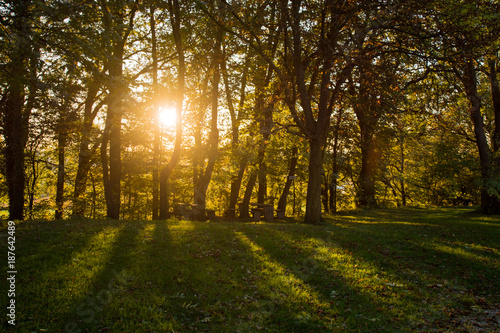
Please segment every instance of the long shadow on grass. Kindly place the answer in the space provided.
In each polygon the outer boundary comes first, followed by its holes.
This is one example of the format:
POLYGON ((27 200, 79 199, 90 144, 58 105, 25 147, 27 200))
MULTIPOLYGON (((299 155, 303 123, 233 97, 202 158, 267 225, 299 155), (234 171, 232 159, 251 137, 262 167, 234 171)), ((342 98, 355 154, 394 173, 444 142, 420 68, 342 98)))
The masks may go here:
POLYGON ((57 303, 50 304, 50 300, 54 293, 58 292, 62 285, 68 281, 66 276, 57 273, 60 267, 68 267, 72 265, 76 255, 88 247, 94 235, 100 233, 105 227, 104 223, 84 220, 66 221, 26 221, 21 223, 17 229, 16 238, 17 269, 18 273, 16 282, 18 302, 17 321, 17 328, 22 330, 24 326, 40 327, 57 316, 53 313, 41 313, 58 308, 57 303))
POLYGON ((378 330, 391 331, 389 330, 403 331, 408 328, 409 318, 405 318, 402 311, 397 307, 403 306, 412 310, 412 303, 404 299, 405 294, 398 293, 403 284, 398 275, 380 268, 357 254, 354 243, 351 239, 337 238, 325 232, 320 227, 306 226, 303 233, 292 233, 285 231, 274 233, 274 237, 284 244, 296 249, 296 263, 290 266, 309 283, 318 286, 323 297, 333 296, 336 303, 343 305, 339 308, 350 307, 351 311, 341 313, 347 320, 349 330, 373 331, 378 330), (327 284, 331 277, 334 277, 335 284, 327 284), (330 291, 333 286, 335 294, 330 291), (342 244, 348 244, 347 248, 342 244))
MULTIPOLYGON (((376 296, 383 298, 387 304, 402 309, 407 308, 398 315, 407 317, 408 323, 417 324, 423 321, 418 317, 426 317, 425 321, 436 321, 451 311, 446 307, 457 307, 456 302, 462 302, 452 295, 463 293, 470 289, 474 289, 473 296, 478 294, 493 296, 492 304, 498 301, 498 287, 494 287, 499 277, 499 266, 494 254, 480 257, 458 251, 456 240, 449 240, 450 236, 454 238, 471 240, 470 233, 458 236, 454 234, 454 223, 447 222, 448 215, 444 214, 442 222, 433 221, 422 225, 397 222, 390 217, 370 219, 368 223, 362 218, 356 217, 354 222, 346 222, 339 225, 330 226, 324 230, 329 232, 330 236, 314 234, 314 227, 308 227, 304 232, 308 237, 340 247, 349 252, 356 263, 362 268, 367 265, 377 272, 382 280, 378 283, 376 296), (411 313, 408 304, 412 304, 415 311, 411 313), (467 289, 461 289, 463 284, 467 289), (435 231, 434 235, 428 231, 435 231)), ((286 233, 280 241, 297 238, 297 234, 286 233)), ((484 248, 490 248, 481 233, 472 240, 483 240, 484 248)), ((481 229, 496 233, 495 226, 482 225, 481 229)), ((312 263, 316 270, 323 266, 312 263)), ((421 219, 429 221, 423 213, 421 219)), ((467 222, 457 222, 463 226, 467 222)), ((303 243, 306 240, 299 237, 303 243)), ((393 318, 398 313, 394 311, 393 318)), ((308 255, 315 255, 310 251, 308 255)))
MULTIPOLYGON (((131 254, 137 243, 138 224, 133 222, 114 222, 110 225, 119 229, 110 231, 118 234, 111 236, 108 243, 101 246, 109 248, 104 253, 94 252, 89 248, 88 256, 102 256, 96 264, 97 270, 94 266, 87 269, 96 271, 88 277, 89 281, 86 282, 86 290, 79 291, 79 296, 68 302, 66 307, 62 307, 57 318, 51 318, 58 326, 58 331, 75 332, 88 330, 93 331, 100 331, 108 329, 113 326, 113 321, 119 318, 113 318, 108 314, 114 311, 120 299, 126 297, 125 291, 134 280, 130 267, 131 254)), ((83 278, 78 276, 74 279, 83 278)), ((66 290, 70 295, 72 293, 66 290)))
POLYGON ((20 284, 28 284, 35 280, 39 275, 55 269, 56 267, 70 263, 75 253, 77 253, 88 245, 93 235, 102 231, 107 226, 102 221, 80 220, 69 220, 65 221, 27 221, 22 223, 22 227, 18 232, 18 245, 17 249, 19 269, 22 270, 20 284))
POLYGON ((205 331, 210 327, 218 326, 214 331, 220 331, 221 315, 224 299, 227 295, 227 290, 216 289, 221 285, 220 273, 227 268, 220 242, 225 238, 225 231, 215 225, 208 226, 202 223, 186 221, 173 221, 161 222, 146 223, 143 231, 139 232, 139 242, 134 260, 134 274, 138 279, 130 290, 129 299, 133 298, 136 302, 124 305, 124 323, 115 328, 120 331, 132 327, 147 331, 191 331, 196 329, 205 331))
MULTIPOLYGON (((439 219, 434 216, 429 217, 424 214, 411 220, 422 220, 428 223, 421 225, 417 224, 409 225, 396 219, 384 221, 382 225, 377 221, 373 223, 353 223, 335 224, 327 228, 334 234, 341 234, 346 239, 356 240, 355 242, 344 243, 343 246, 353 251, 365 260, 370 260, 376 265, 395 274, 402 271, 425 270, 425 274, 421 274, 423 282, 430 283, 429 276, 434 277, 434 283, 442 282, 446 278, 452 279, 465 277, 478 272, 483 280, 482 272, 498 272, 500 256, 498 252, 498 240, 500 236, 500 224, 490 223, 477 223, 465 214, 455 214, 451 220, 449 214, 443 214, 439 219), (427 222, 432 218, 432 222, 427 222)), ((466 278, 463 282, 474 285, 481 282, 476 280, 470 281, 466 278)))
POLYGON ((175 288, 173 279, 176 273, 176 259, 178 251, 178 245, 174 243, 173 237, 168 225, 177 223, 169 221, 155 221, 146 223, 138 238, 139 243, 134 260, 134 274, 138 278, 128 296, 128 303, 123 313, 125 325, 117 328, 122 331, 127 327, 140 327, 144 330, 162 332, 172 331, 178 328, 170 311, 169 296, 175 288))
MULTIPOLYGON (((345 239, 354 239, 358 241, 342 244, 346 249, 350 250, 357 259, 368 262, 386 275, 396 277, 398 281, 396 285, 401 289, 397 293, 401 299, 400 305, 414 303, 417 311, 413 314, 407 312, 406 316, 411 317, 415 327, 421 327, 426 325, 439 326, 454 330, 455 324, 447 317, 454 313, 470 313, 479 296, 485 297, 487 301, 482 300, 478 306, 493 307, 499 300, 499 290, 497 282, 500 277, 498 255, 481 251, 473 251, 466 245, 472 242, 481 242, 482 248, 491 249, 491 244, 479 233, 475 236, 470 233, 459 234, 456 224, 463 228, 467 222, 449 223, 444 219, 438 222, 440 228, 438 233, 430 234, 428 228, 413 226, 399 233, 391 233, 391 237, 387 237, 388 229, 370 226, 363 224, 356 224, 346 229, 345 226, 328 228, 334 233, 342 233, 345 239), (363 244, 362 239, 371 239, 367 244, 363 244)), ((495 229, 483 225, 479 228, 494 233, 495 229)), ((398 223, 393 221, 391 228, 399 228, 398 223)), ((474 224, 470 223, 469 228, 475 228, 474 224)))
POLYGON ((202 331, 229 332, 241 331, 245 321, 249 320, 248 315, 254 307, 254 299, 250 297, 256 291, 250 285, 254 278, 248 274, 250 256, 234 238, 229 226, 218 224, 192 223, 193 228, 184 241, 182 248, 185 252, 183 262, 188 269, 180 269, 176 282, 181 293, 184 293, 184 299, 176 298, 174 308, 179 314, 178 318, 184 331, 198 330, 202 331))
MULTIPOLYGON (((152 296, 154 308, 162 309, 164 321, 169 321, 174 329, 181 331, 252 332, 262 325, 270 314, 270 304, 258 293, 257 284, 262 279, 252 267, 254 259, 247 247, 234 237, 233 226, 214 223, 207 224, 196 222, 169 222, 168 226, 172 243, 166 250, 170 253, 166 258, 155 260, 151 267, 158 266, 168 267, 168 279, 152 278, 157 284, 153 289, 163 297, 152 296)), ((159 329, 160 325, 151 321, 148 325, 148 330, 159 329)))
MULTIPOLYGON (((286 269, 280 274, 291 276, 290 280, 298 292, 305 290, 314 295, 316 300, 310 303, 306 314, 299 316, 301 307, 293 303, 294 295, 288 295, 289 301, 285 302, 281 307, 280 313, 275 319, 279 325, 287 329, 308 331, 319 326, 324 330, 373 331, 383 330, 387 331, 391 321, 400 320, 384 308, 384 301, 371 296, 358 282, 362 277, 347 271, 351 268, 344 268, 342 262, 350 255, 345 253, 339 248, 331 249, 336 251, 334 255, 326 251, 320 255, 305 243, 306 239, 302 235, 285 233, 269 227, 263 226, 267 235, 266 239, 253 237, 251 233, 246 233, 248 238, 255 244, 265 250, 268 260, 286 269), (341 262, 331 266, 328 261, 333 259, 341 262), (287 313, 283 314, 283 308, 287 313)), ((347 263, 353 267, 361 263, 347 263)))

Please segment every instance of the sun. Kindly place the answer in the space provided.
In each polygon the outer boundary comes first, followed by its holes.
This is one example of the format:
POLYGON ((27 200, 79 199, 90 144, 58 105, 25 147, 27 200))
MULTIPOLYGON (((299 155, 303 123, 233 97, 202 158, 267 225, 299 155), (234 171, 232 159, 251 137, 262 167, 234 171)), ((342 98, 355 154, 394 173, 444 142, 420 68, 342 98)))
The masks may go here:
POLYGON ((160 107, 159 109, 158 118, 161 125, 168 127, 175 127, 177 118, 176 114, 176 110, 174 107, 168 106, 170 107, 160 107))

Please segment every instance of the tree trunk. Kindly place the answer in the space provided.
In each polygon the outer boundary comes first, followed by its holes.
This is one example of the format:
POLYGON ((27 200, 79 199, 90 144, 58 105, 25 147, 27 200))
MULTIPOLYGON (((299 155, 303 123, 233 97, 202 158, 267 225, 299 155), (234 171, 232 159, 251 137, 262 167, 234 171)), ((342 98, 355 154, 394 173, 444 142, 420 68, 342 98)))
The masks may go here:
MULTIPOLYGON (((107 131, 106 140, 103 140, 101 150, 106 156, 103 160, 103 173, 105 193, 107 208, 107 217, 113 219, 119 219, 120 213, 121 187, 121 132, 122 108, 121 95, 122 89, 114 86, 110 92, 110 102, 108 105, 107 119, 106 123, 107 131), (107 146, 109 141, 109 165, 108 167, 107 146)), ((117 68, 117 72, 121 73, 121 62, 117 68)), ((121 76, 111 76, 118 78, 121 76)))
POLYGON ((89 172, 92 188, 92 201, 91 212, 91 216, 94 220, 96 218, 96 214, 97 196, 97 190, 96 181, 91 171, 89 172))
POLYGON ((356 88, 350 80, 350 94, 356 97, 354 108, 360 132, 361 168, 357 184, 356 203, 358 207, 369 208, 377 206, 375 194, 375 173, 378 162, 377 149, 375 142, 376 131, 378 122, 382 113, 381 107, 378 103, 377 98, 371 88, 370 83, 372 79, 370 75, 373 68, 361 62, 359 72, 359 86, 356 88))
POLYGON ((108 151, 109 135, 109 118, 108 116, 106 123, 104 131, 102 135, 102 142, 100 148, 100 153, 102 169, 102 176, 103 180, 104 194, 107 210, 107 216, 109 216, 109 210, 112 205, 111 198, 109 181, 109 173, 108 156, 107 149, 108 151))
POLYGON ((128 13, 126 3, 120 4, 110 2, 102 1, 101 4, 103 14, 102 18, 104 29, 110 36, 109 45, 110 56, 107 60, 107 65, 109 76, 109 92, 107 106, 108 104, 106 123, 106 140, 103 140, 101 148, 101 154, 103 165, 103 181, 105 189, 105 195, 107 207, 107 217, 114 219, 119 219, 120 215, 122 166, 121 161, 121 125, 124 109, 124 99, 127 93, 127 86, 123 75, 124 53, 127 39, 133 28, 133 23, 138 6, 131 4, 128 13), (109 141, 109 166, 103 162, 108 162, 107 153, 107 144, 109 141), (128 22, 125 22, 125 13, 127 13, 128 22))
POLYGON ((255 162, 255 166, 251 172, 248 180, 243 199, 240 206, 240 218, 248 218, 249 216, 250 203, 255 185, 258 178, 259 172, 260 171, 258 167, 262 162, 264 158, 264 150, 259 150, 257 157, 257 161, 255 162))
POLYGON ((489 148, 485 133, 483 119, 481 112, 481 100, 477 90, 477 76, 475 67, 473 61, 469 60, 467 63, 464 74, 461 78, 464 85, 467 97, 470 103, 469 113, 474 126, 474 130, 476 143, 478 149, 483 183, 481 187, 481 210, 485 213, 493 213, 498 212, 500 204, 498 206, 499 199, 493 195, 489 193, 488 188, 490 185, 492 173, 492 168, 489 148))
POLYGON ((261 150, 262 148, 262 153, 263 157, 259 166, 258 179, 257 203, 261 204, 265 204, 265 203, 267 196, 267 167, 265 159, 265 143, 262 143, 261 150))
POLYGON ((329 184, 328 177, 327 175, 323 175, 322 194, 322 198, 323 210, 325 213, 329 213, 329 193, 328 188, 329 190, 329 184))
POLYGON ((361 169, 358 182, 357 205, 360 207, 376 207, 377 205, 375 194, 375 174, 378 157, 377 157, 375 145, 371 128, 361 129, 361 152, 362 156, 361 165, 361 169))
POLYGON ((239 131, 240 121, 243 111, 246 95, 246 86, 250 56, 246 56, 241 82, 239 102, 239 111, 237 116, 236 114, 228 78, 225 53, 221 62, 221 71, 224 83, 227 103, 230 114, 231 122, 232 139, 231 146, 232 158, 239 161, 237 174, 231 177, 230 196, 228 211, 228 217, 235 217, 236 206, 239 198, 239 194, 243 177, 247 164, 248 157, 244 154, 240 153, 239 148, 239 131))
POLYGON ((322 221, 321 197, 322 177, 322 163, 323 159, 322 144, 320 140, 314 138, 309 140, 310 154, 309 164, 308 168, 309 174, 306 201, 306 206, 305 223, 315 224, 322 221))
POLYGON ((37 152, 39 144, 39 140, 35 140, 35 143, 30 147, 29 156, 29 163, 31 170, 31 177, 29 178, 28 195, 28 205, 29 219, 34 219, 34 209, 35 191, 38 178, 38 164, 36 160, 37 152))
MULTIPOLYGON (((213 74, 212 81, 211 104, 211 112, 210 131, 208 141, 208 159, 206 167, 203 173, 195 180, 194 187, 194 201, 200 214, 204 214, 206 206, 206 194, 212 175, 217 157, 219 137, 218 122, 218 106, 220 75, 222 56, 221 46, 222 42, 222 30, 218 29, 216 33, 216 38, 214 52, 213 74)), ((203 218, 203 216, 199 216, 197 218, 203 218)))
MULTIPOLYGON (((302 31, 301 15, 302 5, 300 0, 293 0, 291 7, 291 27, 293 38, 292 57, 296 88, 299 96, 303 114, 303 120, 298 116, 295 105, 291 103, 293 99, 288 98, 288 104, 295 122, 304 134, 308 137, 310 150, 309 171, 309 180, 307 189, 305 223, 318 223, 322 221, 321 206, 321 196, 323 149, 330 124, 330 120, 333 110, 333 106, 337 101, 344 83, 352 71, 352 65, 344 66, 336 77, 336 84, 332 83, 332 69, 334 65, 335 55, 331 52, 337 43, 339 31, 335 30, 335 25, 327 23, 325 19, 321 23, 321 38, 317 49, 321 55, 321 67, 317 82, 310 82, 309 89, 315 83, 319 83, 319 97, 316 104, 317 110, 313 110, 313 98, 306 84, 306 69, 308 64, 304 61, 301 31, 302 31)), ((333 18, 337 13, 327 12, 334 10, 334 6, 325 6, 322 15, 330 14, 333 18)))
POLYGON ((330 196, 329 197, 329 204, 330 212, 333 213, 337 212, 337 198, 338 174, 339 171, 338 160, 339 132, 343 114, 343 109, 340 109, 337 118, 335 127, 333 147, 332 166, 332 176, 331 181, 329 187, 330 196))
POLYGON ((298 151, 298 147, 294 147, 292 150, 292 158, 291 158, 289 170, 287 178, 282 193, 278 202, 277 209, 283 211, 285 215, 286 211, 287 203, 287 199, 291 186, 293 182, 293 178, 295 177, 295 171, 298 159, 297 155, 298 151))
POLYGON ((237 202, 239 198, 239 194, 245 169, 247 165, 247 161, 246 157, 242 157, 244 158, 241 158, 239 167, 237 175, 232 177, 231 186, 230 198, 229 207, 230 210, 236 210, 236 208, 237 202))
POLYGON ((258 166, 259 169, 258 174, 258 184, 257 203, 264 204, 267 198, 267 178, 266 149, 271 133, 273 125, 272 110, 268 105, 266 105, 264 92, 263 88, 269 84, 269 77, 265 72, 257 75, 266 77, 257 79, 257 84, 260 85, 257 89, 257 96, 255 106, 258 114, 257 119, 262 137, 262 139, 259 145, 259 154, 261 154, 260 162, 258 166))
MULTIPOLYGON (((497 65, 495 61, 490 61, 490 75, 491 91, 493 103, 494 113, 494 131, 492 140, 493 156, 493 160, 492 177, 498 182, 500 179, 500 88, 498 80, 496 75, 498 71, 497 65)), ((500 199, 497 195, 492 199, 492 203, 491 207, 492 213, 500 214, 500 199)), ((497 193, 500 193, 500 188, 496 187, 497 193)))
POLYGON ((251 173, 249 177, 244 195, 243 199, 240 206, 240 218, 248 218, 249 216, 249 208, 252 195, 255 184, 257 179, 258 171, 257 169, 254 169, 251 173))
MULTIPOLYGON (((31 1, 15 1, 11 8, 13 13, 11 29, 12 36, 8 39, 16 44, 11 46, 13 51, 5 59, 10 59, 3 70, 7 71, 7 86, 3 100, 3 135, 5 139, 5 173, 8 190, 9 206, 9 220, 24 220, 24 195, 26 178, 25 173, 25 148, 28 136, 28 121, 31 110, 25 103, 26 99, 25 90, 28 81, 36 76, 36 72, 29 73, 29 68, 34 71, 36 66, 28 64, 33 56, 30 52, 33 48, 30 44, 31 28, 29 24, 33 21, 30 12, 31 1)), ((37 61, 33 57, 32 62, 37 61)))
POLYGON ((23 220, 24 216, 24 200, 25 178, 25 155, 24 151, 26 143, 27 133, 27 128, 24 123, 23 116, 23 107, 24 101, 23 92, 23 88, 20 82, 12 82, 10 85, 6 102, 4 108, 4 128, 3 132, 5 139, 5 150, 6 178, 8 187, 9 207, 9 220, 23 220))
POLYGON ((400 189, 402 202, 402 206, 405 207, 407 204, 407 199, 405 183, 405 179, 404 175, 405 171, 405 162, 404 143, 404 139, 402 136, 400 146, 401 153, 400 174, 401 172, 400 181, 400 189))
POLYGON ((56 196, 56 200, 55 219, 58 220, 63 218, 64 214, 64 192, 65 170, 65 151, 67 140, 67 134, 64 130, 60 131, 58 137, 58 171, 57 175, 56 196))
POLYGON ((153 4, 150 8, 150 19, 151 39, 152 47, 151 51, 152 55, 152 61, 153 69, 152 67, 153 93, 153 101, 154 123, 153 121, 154 130, 152 168, 152 220, 157 220, 159 216, 159 164, 160 144, 161 140, 159 131, 158 106, 158 72, 157 49, 156 28, 154 11, 155 13, 155 7, 153 4))
POLYGON ((339 169, 338 164, 338 127, 335 135, 333 151, 332 162, 332 175, 331 182, 329 188, 330 195, 329 198, 329 207, 331 213, 337 213, 337 198, 338 176, 339 169))
POLYGON ((100 144, 96 144, 92 149, 89 147, 91 140, 93 123, 100 106, 93 109, 98 91, 98 86, 95 82, 91 82, 89 85, 84 107, 84 113, 83 124, 81 130, 81 135, 79 147, 79 151, 78 164, 73 196, 73 201, 72 216, 81 217, 85 216, 86 202, 86 198, 85 194, 87 185, 87 180, 89 171, 92 164, 92 155, 100 144))
POLYGON ((160 219, 164 220, 168 218, 169 206, 169 180, 172 173, 180 158, 182 139, 182 117, 185 83, 185 74, 186 70, 185 65, 185 58, 182 40, 180 23, 181 21, 179 4, 177 0, 169 1, 170 19, 177 53, 178 63, 178 77, 176 97, 176 135, 173 155, 167 165, 162 170, 160 176, 160 219))
POLYGON ((492 143, 493 141, 493 149, 495 156, 498 160, 497 161, 497 167, 500 167, 500 155, 496 154, 500 152, 500 88, 499 83, 497 77, 497 66, 495 61, 490 61, 490 80, 491 92, 494 110, 494 133, 492 143))
POLYGON ((336 213, 337 211, 337 187, 338 185, 337 174, 333 172, 332 179, 329 189, 330 193, 329 200, 330 213, 336 213))

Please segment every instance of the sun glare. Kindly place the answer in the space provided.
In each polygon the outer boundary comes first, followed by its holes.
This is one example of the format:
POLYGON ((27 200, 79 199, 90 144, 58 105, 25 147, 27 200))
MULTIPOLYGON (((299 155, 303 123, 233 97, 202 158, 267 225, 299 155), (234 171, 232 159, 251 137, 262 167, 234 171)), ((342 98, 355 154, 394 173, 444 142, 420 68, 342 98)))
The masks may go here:
POLYGON ((158 118, 162 126, 173 127, 176 125, 176 109, 173 107, 160 107, 159 109, 159 113, 158 118))

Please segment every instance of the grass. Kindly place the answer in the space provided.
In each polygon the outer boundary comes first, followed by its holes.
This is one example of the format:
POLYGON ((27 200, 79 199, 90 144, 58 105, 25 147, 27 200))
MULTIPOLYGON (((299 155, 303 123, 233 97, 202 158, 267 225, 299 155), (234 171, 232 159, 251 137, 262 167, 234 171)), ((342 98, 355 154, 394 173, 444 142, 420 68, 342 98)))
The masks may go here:
MULTIPOLYGON (((104 220, 28 221, 17 224, 16 235, 16 325, 13 330, 4 314, 0 323, 7 331, 32 332, 294 332, 500 332, 500 218, 475 214, 471 209, 383 210, 355 211, 331 217, 322 225, 304 225, 293 221, 269 223, 166 221, 108 221, 104 220)), ((2 261, 6 272, 6 222, 2 222, 2 261)), ((7 304, 6 279, 1 279, 3 305, 7 304)))

